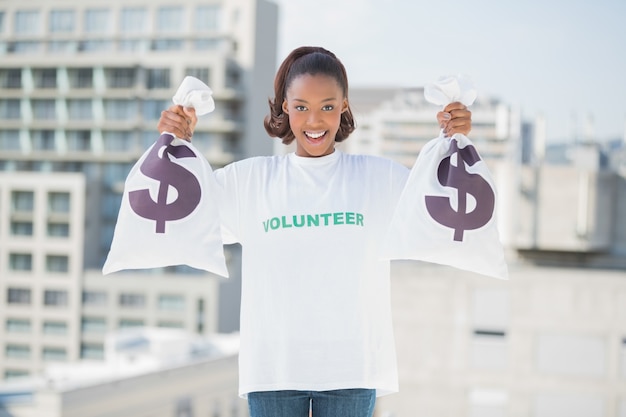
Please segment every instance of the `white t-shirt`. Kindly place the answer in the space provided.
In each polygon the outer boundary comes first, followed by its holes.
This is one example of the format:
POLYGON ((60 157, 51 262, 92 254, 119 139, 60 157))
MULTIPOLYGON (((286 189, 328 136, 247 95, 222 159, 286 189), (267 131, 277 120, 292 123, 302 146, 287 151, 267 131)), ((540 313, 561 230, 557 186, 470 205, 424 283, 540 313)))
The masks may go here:
POLYGON ((317 158, 307 158, 291 155, 252 158, 233 163, 214 172, 221 187, 220 210, 225 242, 240 242, 242 246, 242 285, 240 366, 240 395, 245 397, 248 392, 276 390, 326 390, 350 388, 375 388, 379 396, 398 390, 397 370, 390 304, 390 263, 380 260, 379 247, 409 173, 408 169, 390 160, 378 157, 345 154, 336 149, 331 155, 317 158))

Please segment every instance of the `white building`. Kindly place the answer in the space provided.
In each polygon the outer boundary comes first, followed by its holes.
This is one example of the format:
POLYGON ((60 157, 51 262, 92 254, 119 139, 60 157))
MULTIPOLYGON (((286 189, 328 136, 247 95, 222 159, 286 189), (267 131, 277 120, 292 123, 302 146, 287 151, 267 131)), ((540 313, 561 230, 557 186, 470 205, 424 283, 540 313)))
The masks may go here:
POLYGON ((132 165, 157 137, 156 124, 162 110, 172 105, 171 98, 185 75, 197 76, 212 88, 217 110, 199 120, 193 143, 203 152, 214 168, 247 156, 273 153, 273 143, 264 132, 263 123, 276 65, 278 7, 268 0, 185 0, 167 3, 144 0, 99 0, 87 2, 34 0, 27 2, 13 0, 0 2, 0 345, 0 379, 33 374, 50 362, 104 357, 104 333, 121 328, 141 326, 174 327, 201 334, 238 330, 238 247, 228 247, 232 279, 224 280, 182 266, 102 277, 100 271, 109 250, 126 176, 132 165))

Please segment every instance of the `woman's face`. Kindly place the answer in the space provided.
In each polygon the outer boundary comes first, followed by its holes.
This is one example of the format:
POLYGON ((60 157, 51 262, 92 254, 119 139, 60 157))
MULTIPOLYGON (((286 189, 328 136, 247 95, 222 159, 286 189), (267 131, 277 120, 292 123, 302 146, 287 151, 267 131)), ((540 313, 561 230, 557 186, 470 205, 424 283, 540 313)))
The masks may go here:
POLYGON ((340 86, 334 78, 326 75, 317 75, 303 74, 294 79, 286 92, 286 96, 283 102, 283 111, 288 114, 290 126, 296 141, 296 155, 306 157, 318 157, 330 154, 334 151, 335 137, 340 126, 341 114, 347 110, 348 103, 340 86))

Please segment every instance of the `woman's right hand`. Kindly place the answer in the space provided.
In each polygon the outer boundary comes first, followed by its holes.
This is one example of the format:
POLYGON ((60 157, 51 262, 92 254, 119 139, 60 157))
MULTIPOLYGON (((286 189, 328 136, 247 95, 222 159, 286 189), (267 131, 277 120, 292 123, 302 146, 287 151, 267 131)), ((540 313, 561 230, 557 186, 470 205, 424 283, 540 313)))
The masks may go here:
POLYGON ((157 128, 160 133, 167 132, 174 134, 174 135, 179 138, 190 142, 197 122, 197 118, 194 108, 186 108, 179 105, 174 105, 169 108, 161 112, 161 116, 157 125, 157 128))

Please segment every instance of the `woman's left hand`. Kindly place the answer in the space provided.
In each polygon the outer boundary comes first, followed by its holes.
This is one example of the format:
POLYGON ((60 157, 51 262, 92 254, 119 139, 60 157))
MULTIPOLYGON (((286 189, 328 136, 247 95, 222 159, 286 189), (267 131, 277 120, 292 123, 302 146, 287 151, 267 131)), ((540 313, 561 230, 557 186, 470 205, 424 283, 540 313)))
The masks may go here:
POLYGON ((468 110, 466 106, 459 102, 454 102, 449 104, 441 111, 437 113, 437 119, 441 128, 443 129, 443 133, 448 137, 450 137, 456 133, 459 133, 467 136, 471 130, 472 125, 471 116, 471 111, 468 110))

